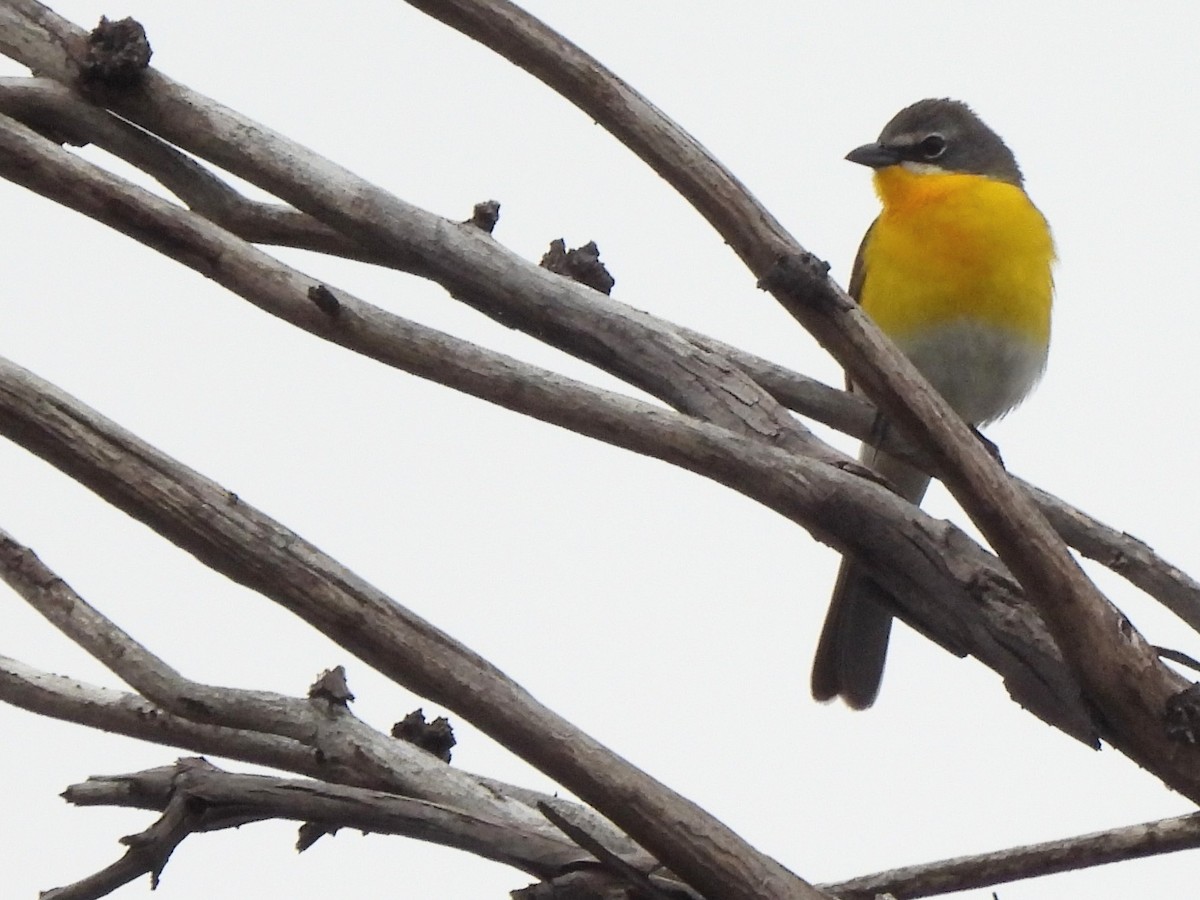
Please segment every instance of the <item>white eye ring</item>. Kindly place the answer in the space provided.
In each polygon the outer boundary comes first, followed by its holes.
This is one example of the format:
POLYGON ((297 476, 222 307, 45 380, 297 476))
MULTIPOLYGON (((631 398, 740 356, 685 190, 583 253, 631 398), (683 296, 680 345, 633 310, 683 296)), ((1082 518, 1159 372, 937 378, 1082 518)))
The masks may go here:
POLYGON ((919 143, 918 147, 923 158, 927 160, 933 160, 942 156, 946 150, 947 142, 944 136, 939 133, 932 133, 927 136, 919 143))

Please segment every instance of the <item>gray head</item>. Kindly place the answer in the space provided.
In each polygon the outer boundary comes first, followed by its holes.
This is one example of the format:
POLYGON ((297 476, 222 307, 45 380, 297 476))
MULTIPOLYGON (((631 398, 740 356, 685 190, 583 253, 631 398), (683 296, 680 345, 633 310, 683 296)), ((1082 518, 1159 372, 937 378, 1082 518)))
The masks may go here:
POLYGON ((960 173, 979 174, 1022 187, 1023 178, 1014 156, 1000 137, 978 118, 964 102, 947 99, 924 99, 903 109, 885 126, 877 142, 856 148, 847 155, 848 160, 874 168, 906 163, 960 173))

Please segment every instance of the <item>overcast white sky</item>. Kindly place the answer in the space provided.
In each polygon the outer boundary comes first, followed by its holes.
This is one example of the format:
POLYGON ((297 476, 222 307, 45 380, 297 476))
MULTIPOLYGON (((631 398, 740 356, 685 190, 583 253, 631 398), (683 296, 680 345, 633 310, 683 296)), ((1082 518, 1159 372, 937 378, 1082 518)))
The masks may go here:
MULTIPOLYGON (((1190 806, 1113 750, 1091 752, 1014 707, 995 676, 900 629, 878 706, 859 714, 808 699, 808 665, 838 558, 790 522, 698 477, 514 415, 359 358, 292 329, 138 244, 2 182, 4 234, 1 353, 64 388, 283 522, 503 668, 554 709, 712 812, 804 877, 817 881, 1183 814, 1190 806)), ((1200 573, 1194 440, 1200 178, 1197 174, 1200 8, 1191 3, 679 3, 538 1, 525 4, 633 84, 723 160, 841 280, 876 206, 866 171, 841 159, 906 103, 931 95, 965 99, 1010 142, 1058 239, 1061 259, 1050 370, 1034 399, 991 431, 1012 470, 1145 540, 1185 570, 1200 573)), ((460 220, 482 199, 503 203, 497 240, 535 260, 552 238, 598 242, 620 299, 837 384, 840 370, 767 295, 689 207, 605 132, 523 72, 402 3, 61 2, 52 7, 85 27, 130 14, 145 24, 161 71, 308 145, 424 208, 460 220)), ((189 677, 300 694, 324 667, 346 663, 358 713, 383 728, 420 703, 258 596, 225 581, 17 447, 0 444, 0 525, 30 545, 80 592, 189 677)), ((271 824, 187 840, 164 872, 160 900, 258 894, 303 899, 376 895, 499 898, 530 880, 520 873, 440 848, 345 832, 296 857, 293 826, 271 824)), ((56 794, 84 777, 168 763, 178 754, 0 707, 3 896, 24 898, 95 871, 121 852, 115 838, 148 825, 147 813, 69 809, 56 794)), ((390 310, 605 385, 611 380, 498 327, 414 278, 290 253, 288 261, 390 310)), ((1000 887, 1003 900, 1180 896, 1195 888, 1195 853, 1000 887)), ((0 653, 106 685, 119 683, 0 587, 0 653)), ((1196 635, 1105 572, 1099 580, 1151 641, 1197 653, 1196 635)), ((554 785, 456 719, 461 767, 548 790, 554 785)), ((936 514, 963 518, 939 487, 927 504, 936 514)), ((112 896, 148 896, 144 879, 112 896)))

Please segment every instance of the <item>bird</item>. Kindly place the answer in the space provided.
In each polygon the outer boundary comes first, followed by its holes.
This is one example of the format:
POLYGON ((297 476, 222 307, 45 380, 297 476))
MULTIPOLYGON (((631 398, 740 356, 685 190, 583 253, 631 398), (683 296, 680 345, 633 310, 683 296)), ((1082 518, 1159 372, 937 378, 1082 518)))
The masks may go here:
MULTIPOLYGON (((1046 366, 1050 337, 1056 250, 1047 220, 1026 194, 1022 172, 1007 144, 962 101, 930 98, 905 107, 889 121, 876 141, 855 148, 844 158, 870 168, 882 210, 864 235, 853 266, 848 292, 960 416, 973 428, 993 422, 1021 403, 1037 384, 1046 366)), ((845 557, 841 565, 815 655, 811 679, 811 694, 821 702, 840 697, 850 708, 863 709, 875 703, 883 674, 893 616, 891 599, 854 560, 845 557)), ((919 506, 931 476, 865 443, 859 459, 883 477, 900 496, 919 506)))

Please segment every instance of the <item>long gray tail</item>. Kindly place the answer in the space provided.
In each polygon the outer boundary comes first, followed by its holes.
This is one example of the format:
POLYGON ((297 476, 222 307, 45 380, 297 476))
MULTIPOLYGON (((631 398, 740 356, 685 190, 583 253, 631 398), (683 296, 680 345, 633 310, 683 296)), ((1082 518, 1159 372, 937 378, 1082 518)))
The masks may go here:
MULTIPOLYGON (((819 701, 827 701, 840 696, 851 708, 862 709, 871 706, 877 697, 887 654, 892 618, 887 597, 863 569, 847 558, 842 562, 816 652, 811 679, 812 696, 819 701)), ((859 459, 888 479, 898 494, 911 502, 919 504, 930 482, 929 475, 865 444, 859 459)))

